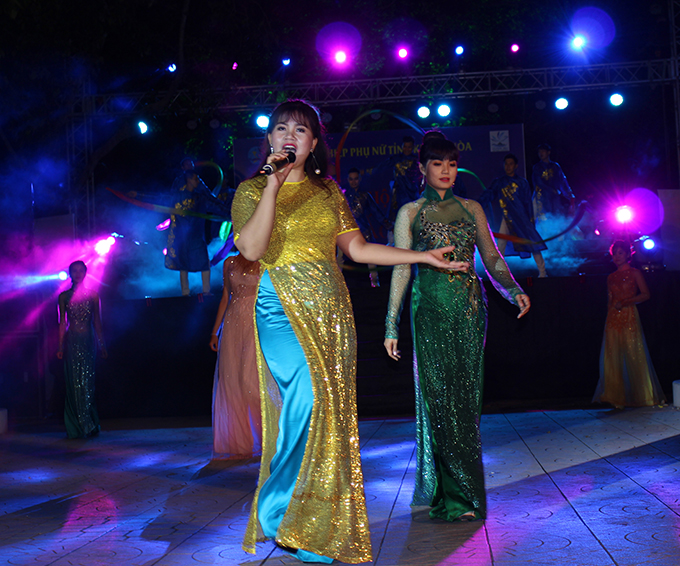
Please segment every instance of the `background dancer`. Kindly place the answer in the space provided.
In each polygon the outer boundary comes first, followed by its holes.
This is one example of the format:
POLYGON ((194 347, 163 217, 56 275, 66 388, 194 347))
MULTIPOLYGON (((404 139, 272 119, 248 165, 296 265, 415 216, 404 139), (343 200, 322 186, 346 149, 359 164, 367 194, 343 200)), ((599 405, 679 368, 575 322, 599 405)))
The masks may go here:
POLYGON ((532 172, 532 179, 534 190, 533 197, 534 217, 537 222, 545 220, 548 214, 555 214, 564 216, 574 213, 576 206, 575 197, 559 164, 550 160, 551 148, 548 144, 540 144, 537 148, 540 161, 534 165, 532 172))
POLYGON ((99 418, 95 404, 95 367, 97 344, 104 359, 108 357, 102 331, 100 298, 97 293, 83 285, 88 266, 82 261, 78 260, 70 264, 69 269, 72 285, 70 289, 61 293, 58 299, 59 321, 59 346, 57 357, 64 360, 64 365, 66 392, 64 419, 68 438, 83 438, 96 435, 100 432, 99 418))
POLYGON ((261 452, 261 439, 262 431, 253 313, 259 275, 259 263, 246 260, 241 254, 226 259, 223 266, 224 289, 209 344, 213 351, 218 352, 213 385, 213 458, 220 459, 249 458, 261 452))
POLYGON ((664 403, 665 399, 648 351, 636 304, 649 300, 650 294, 641 271, 630 266, 632 251, 629 243, 617 239, 610 248, 611 259, 618 269, 607 277, 608 299, 608 308, 600 360, 600 376, 592 402, 609 402, 617 408, 628 406, 649 406, 664 403))
MULTIPOLYGON (((380 238, 376 235, 378 229, 374 224, 379 224, 386 231, 391 231, 394 227, 387 219, 371 194, 362 188, 360 171, 356 168, 351 168, 348 173, 347 180, 347 186, 344 190, 344 194, 354 218, 366 242, 379 242, 380 238)), ((378 272, 374 264, 368 265, 370 282, 372 287, 380 287, 378 272)))
MULTIPOLYGON (((167 251, 165 258, 165 268, 180 271, 180 282, 182 296, 188 296, 190 292, 188 277, 188 272, 201 272, 202 280, 202 290, 204 294, 210 294, 210 265, 205 234, 205 221, 203 217, 173 214, 168 234, 167 251)), ((203 214, 210 212, 228 217, 230 212, 228 206, 213 196, 198 176, 194 170, 189 170, 184 173, 185 184, 177 189, 172 196, 172 206, 178 210, 195 212, 203 214)))
POLYGON ((539 271, 539 277, 547 277, 544 259, 540 251, 547 249, 534 225, 533 208, 531 199, 532 193, 528 181, 516 174, 518 163, 517 157, 513 154, 507 154, 504 158, 505 175, 494 179, 490 187, 482 193, 479 201, 483 208, 493 232, 511 235, 539 243, 531 244, 520 244, 500 238, 495 242, 501 254, 505 255, 518 255, 523 258, 533 257, 539 271))

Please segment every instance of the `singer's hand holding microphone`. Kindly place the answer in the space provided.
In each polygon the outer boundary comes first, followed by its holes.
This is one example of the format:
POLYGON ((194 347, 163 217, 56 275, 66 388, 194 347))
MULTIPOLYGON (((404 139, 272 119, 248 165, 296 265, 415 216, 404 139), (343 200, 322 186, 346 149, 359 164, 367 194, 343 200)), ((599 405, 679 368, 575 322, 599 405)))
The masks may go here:
POLYGON ((277 154, 272 154, 273 160, 262 167, 262 168, 258 173, 269 176, 279 171, 288 165, 295 163, 296 155, 292 152, 280 152, 277 154))

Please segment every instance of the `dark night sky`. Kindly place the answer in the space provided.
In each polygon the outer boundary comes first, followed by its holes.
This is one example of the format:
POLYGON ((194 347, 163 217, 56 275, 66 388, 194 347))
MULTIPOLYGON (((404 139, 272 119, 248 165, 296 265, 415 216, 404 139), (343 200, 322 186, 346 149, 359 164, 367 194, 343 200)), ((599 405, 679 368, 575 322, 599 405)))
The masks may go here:
MULTIPOLYGON (((460 42, 467 46, 462 65, 466 71, 561 66, 584 62, 565 50, 572 15, 583 6, 595 6, 608 12, 616 27, 616 37, 606 49, 590 52, 587 61, 594 63, 668 58, 670 54, 668 7, 665 1, 637 0, 625 3, 611 0, 597 2, 480 0, 452 5, 397 0, 344 2, 340 0, 299 1, 294 3, 216 0, 77 0, 66 3, 26 0, 20 4, 4 2, 0 9, 0 129, 1 184, 24 183, 26 172, 35 184, 38 212, 44 215, 64 206, 64 137, 69 105, 82 75, 90 76, 94 91, 115 92, 169 89, 173 77, 162 71, 169 62, 177 61, 183 7, 187 7, 183 50, 185 63, 179 86, 199 91, 236 84, 306 81, 456 72, 460 67, 451 50, 460 42), (363 44, 351 70, 334 72, 315 50, 316 33, 326 24, 340 20, 350 22, 361 31, 363 44), (411 40, 420 53, 405 66, 395 63, 389 51, 399 37, 411 40), (279 61, 284 53, 294 61, 284 76, 279 61), (510 56, 506 47, 515 40, 523 47, 518 56, 510 56), (230 68, 234 60, 240 64, 236 72, 230 68)), ((615 111, 606 104, 607 91, 574 93, 568 111, 560 115, 551 106, 539 112, 534 105, 539 97, 551 104, 554 96, 517 96, 459 101, 453 106, 457 124, 525 123, 527 164, 533 163, 535 145, 546 140, 554 146, 553 157, 563 165, 579 198, 630 186, 676 186, 672 92, 667 88, 638 87, 625 90, 626 104, 615 111), (492 115, 487 109, 490 102, 498 103, 500 109, 492 115)), ((229 139, 259 135, 248 115, 219 115, 224 127, 214 131, 202 122, 196 130, 186 129, 187 120, 200 114, 199 109, 183 108, 180 113, 159 116, 154 136, 126 139, 102 159, 94 172, 98 186, 108 183, 154 184, 165 187, 178 158, 188 152, 229 165, 229 139)), ((335 116, 328 129, 339 132, 366 107, 336 108, 323 108, 335 116)), ((104 142, 120 125, 117 118, 95 123, 94 146, 104 142)), ((389 108, 412 118, 415 107, 411 104, 389 108)), ((386 128, 401 127, 385 121, 386 128)))

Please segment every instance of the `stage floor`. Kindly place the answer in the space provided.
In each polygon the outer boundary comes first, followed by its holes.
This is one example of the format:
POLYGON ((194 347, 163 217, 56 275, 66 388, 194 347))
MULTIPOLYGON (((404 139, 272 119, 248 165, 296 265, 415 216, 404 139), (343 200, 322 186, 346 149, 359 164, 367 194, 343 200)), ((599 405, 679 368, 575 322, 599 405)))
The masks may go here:
MULTIPOLYGON (((677 566, 680 562, 680 411, 667 407, 622 410, 573 410, 483 415, 482 427, 489 512, 486 522, 448 524, 429 520, 426 507, 409 507, 414 473, 414 420, 369 420, 360 423, 363 461, 375 564, 408 566, 461 565, 677 566)), ((259 544, 257 556, 247 555, 240 547, 259 462, 211 462, 211 428, 178 419, 104 422, 101 436, 87 441, 67 441, 61 432, 12 432, 0 438, 0 564, 29 565, 248 565, 302 564, 268 543, 259 544)))

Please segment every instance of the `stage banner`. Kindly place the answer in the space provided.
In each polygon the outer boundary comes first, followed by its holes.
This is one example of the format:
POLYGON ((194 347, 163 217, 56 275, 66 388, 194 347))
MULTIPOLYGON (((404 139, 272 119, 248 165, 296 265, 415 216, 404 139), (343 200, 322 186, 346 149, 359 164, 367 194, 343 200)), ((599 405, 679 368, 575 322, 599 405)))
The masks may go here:
MULTIPOLYGON (((526 177, 523 124, 468 126, 441 129, 442 133, 457 145, 460 152, 459 167, 470 170, 475 175, 460 173, 460 180, 464 183, 468 198, 478 198, 483 189, 479 180, 488 188, 494 178, 503 175, 503 156, 507 153, 514 153, 519 159, 518 175, 526 177)), ((327 139, 332 159, 330 173, 342 186, 346 185, 347 172, 354 167, 360 170, 364 180, 368 181, 372 172, 386 162, 398 160, 402 152, 402 141, 405 136, 412 136, 415 140, 415 153, 419 149, 423 135, 412 129, 393 130, 350 132, 345 141, 340 158, 340 178, 336 176, 335 165, 337 148, 343 134, 328 134, 327 139)), ((234 170, 237 184, 253 175, 262 160, 262 139, 237 139, 234 144, 234 170)), ((376 186, 367 181, 366 186, 372 193, 379 205, 386 207, 389 199, 389 187, 376 186)))

